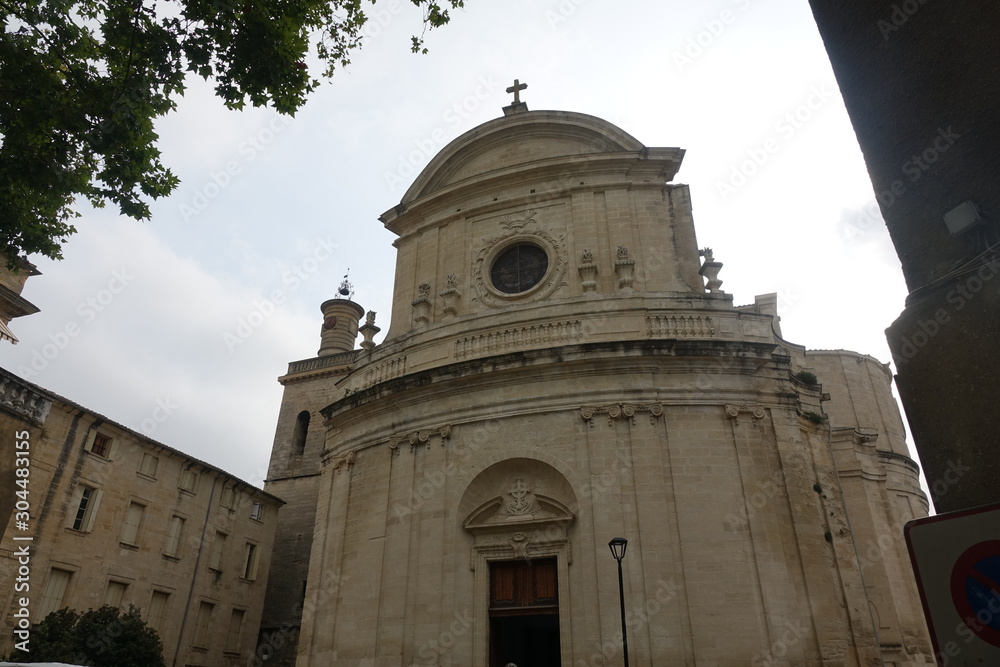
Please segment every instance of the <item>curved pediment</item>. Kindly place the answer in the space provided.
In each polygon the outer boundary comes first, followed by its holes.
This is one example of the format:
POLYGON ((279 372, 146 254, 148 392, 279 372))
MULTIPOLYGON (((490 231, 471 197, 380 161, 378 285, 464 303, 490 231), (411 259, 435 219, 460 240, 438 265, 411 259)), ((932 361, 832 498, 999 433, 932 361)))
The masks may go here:
POLYGON ((517 507, 517 501, 499 496, 481 505, 466 517, 463 523, 463 527, 473 533, 490 532, 492 528, 504 531, 516 525, 528 526, 556 522, 573 522, 574 515, 570 509, 555 499, 540 495, 531 494, 526 496, 526 500, 521 507, 517 507))
POLYGON ((550 465, 539 460, 523 458, 511 458, 496 463, 479 473, 467 487, 459 506, 464 528, 475 534, 535 527, 552 523, 568 525, 575 519, 572 509, 577 503, 572 487, 563 475, 550 465))
POLYGON ((456 183, 487 173, 555 158, 578 156, 641 151, 645 148, 638 140, 611 123, 589 115, 562 111, 530 111, 509 115, 483 124, 462 135, 443 148, 424 169, 404 195, 401 201, 404 205, 456 183))

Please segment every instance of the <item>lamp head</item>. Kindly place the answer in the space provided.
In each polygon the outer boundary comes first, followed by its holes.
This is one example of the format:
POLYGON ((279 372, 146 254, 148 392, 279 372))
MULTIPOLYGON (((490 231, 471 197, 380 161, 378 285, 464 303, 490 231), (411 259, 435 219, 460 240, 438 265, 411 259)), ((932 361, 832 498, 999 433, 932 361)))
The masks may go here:
POLYGON ((627 541, 625 538, 615 537, 608 544, 608 545, 615 559, 620 563, 623 558, 627 548, 627 541))

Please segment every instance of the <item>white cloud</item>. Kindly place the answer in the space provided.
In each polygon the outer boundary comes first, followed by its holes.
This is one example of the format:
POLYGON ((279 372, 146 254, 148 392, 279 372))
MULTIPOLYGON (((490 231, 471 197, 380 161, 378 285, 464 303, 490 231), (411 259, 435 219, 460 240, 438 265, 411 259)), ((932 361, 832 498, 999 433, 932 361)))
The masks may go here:
MULTIPOLYGON (((846 217, 873 197, 860 152, 838 95, 826 101, 728 202, 720 200, 715 183, 777 130, 776 122, 807 100, 812 85, 833 85, 831 70, 806 2, 732 2, 709 6, 678 2, 640 2, 614 7, 589 1, 478 3, 455 15, 454 24, 427 34, 428 56, 409 54, 409 36, 420 31, 413 8, 404 1, 348 68, 326 83, 296 118, 276 132, 274 111, 227 112, 204 83, 194 82, 177 112, 159 123, 164 160, 184 181, 174 196, 154 204, 154 220, 144 224, 118 219, 108 210, 87 213, 59 263, 38 260, 44 275, 30 279, 24 294, 43 311, 12 323, 22 345, 0 347, 0 364, 15 371, 73 322, 81 331, 32 380, 136 429, 162 399, 180 405, 153 437, 257 482, 267 462, 282 388, 274 381, 291 360, 311 357, 318 347, 319 303, 330 297, 349 266, 360 304, 379 313, 379 326, 388 331, 395 251, 377 216, 397 203, 409 183, 432 156, 429 150, 400 187, 388 188, 385 176, 437 129, 445 142, 498 115, 511 98, 503 90, 516 77, 530 86, 521 96, 532 109, 557 108, 612 119, 647 146, 680 146, 688 151, 677 181, 691 184, 698 237, 725 265, 721 277, 738 303, 751 303, 755 294, 783 292, 782 327, 789 340, 815 348, 846 347, 887 359, 883 332, 902 307, 902 278, 882 230, 845 240, 846 217), (725 8, 738 14, 691 68, 678 72, 671 55, 725 8), (232 353, 223 340, 276 289, 287 297, 232 353), (122 267, 135 278, 86 323, 78 305, 98 296, 122 267), (336 248, 293 288, 283 277, 329 236, 336 248), (192 206, 199 194, 206 203, 185 221, 183 205, 192 206), (497 83, 488 94, 475 97, 484 80, 497 83)), ((376 12, 394 4, 379 1, 376 12)))

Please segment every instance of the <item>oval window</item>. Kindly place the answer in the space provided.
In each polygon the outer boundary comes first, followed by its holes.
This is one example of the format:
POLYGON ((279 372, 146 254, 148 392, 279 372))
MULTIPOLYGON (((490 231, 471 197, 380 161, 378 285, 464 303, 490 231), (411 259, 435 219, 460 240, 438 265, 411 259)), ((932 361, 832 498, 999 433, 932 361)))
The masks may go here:
POLYGON ((529 290, 540 282, 545 275, 548 267, 548 256, 543 249, 535 245, 522 243, 510 247, 498 255, 491 268, 491 280, 494 287, 501 292, 507 294, 518 294, 529 290))

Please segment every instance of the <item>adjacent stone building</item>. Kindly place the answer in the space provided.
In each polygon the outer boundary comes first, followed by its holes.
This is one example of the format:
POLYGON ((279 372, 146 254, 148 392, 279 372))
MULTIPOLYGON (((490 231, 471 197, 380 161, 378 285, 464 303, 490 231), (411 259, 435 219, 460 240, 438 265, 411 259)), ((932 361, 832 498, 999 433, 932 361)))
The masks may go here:
MULTIPOLYGON (((246 665, 253 657, 281 500, 215 467, 147 437, 0 369, 0 430, 6 440, 4 465, 10 474, 15 452, 30 461, 24 489, 29 507, 26 517, 15 504, 0 513, 5 520, 0 550, 0 610, 0 655, 13 649, 20 597, 27 597, 31 623, 38 623, 50 612, 65 607, 83 610, 109 604, 125 609, 134 604, 162 639, 166 665, 212 667, 246 665), (15 585, 19 572, 18 550, 30 544, 29 591, 15 585)), ((10 492, 3 497, 13 503, 19 498, 10 492)))
POLYGON ((782 339, 774 294, 740 307, 721 288, 719 261, 696 241, 688 187, 673 182, 685 152, 676 148, 650 148, 604 120, 577 113, 530 110, 516 99, 503 116, 465 133, 441 150, 382 221, 399 238, 390 331, 376 346, 376 316, 350 300, 349 285, 324 305, 319 355, 289 364, 266 488, 284 499, 262 631, 273 664, 369 666, 620 665, 623 655, 616 564, 606 545, 616 536, 629 540, 622 568, 630 665, 910 666, 932 664, 931 649, 902 540, 902 524, 928 511, 883 363, 849 351, 812 351, 782 339))
POLYGON ((0 342, 5 340, 14 344, 18 344, 18 339, 11 330, 9 326, 12 319, 36 313, 39 309, 33 304, 20 296, 27 278, 41 274, 36 267, 28 261, 21 259, 15 262, 17 270, 13 271, 8 268, 6 255, 0 254, 0 342))

